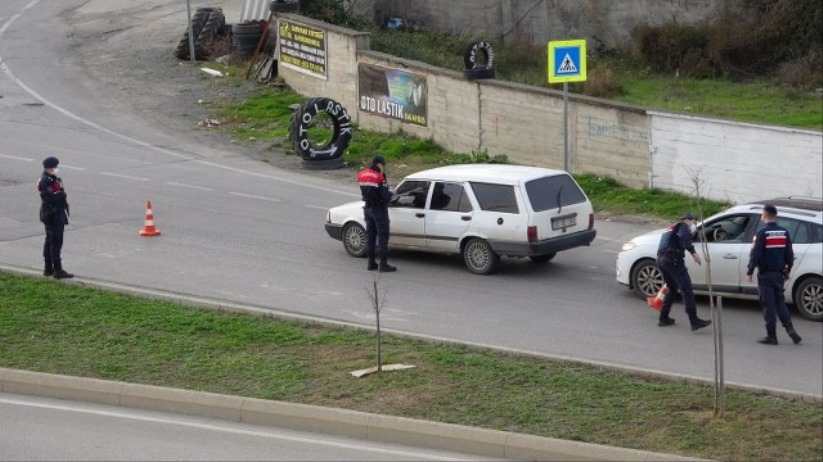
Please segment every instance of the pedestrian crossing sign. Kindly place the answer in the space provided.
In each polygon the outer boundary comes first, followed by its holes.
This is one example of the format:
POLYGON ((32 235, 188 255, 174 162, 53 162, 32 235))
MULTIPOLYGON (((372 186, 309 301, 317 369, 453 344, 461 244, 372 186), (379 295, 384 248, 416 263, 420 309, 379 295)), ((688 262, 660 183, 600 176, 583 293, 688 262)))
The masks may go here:
POLYGON ((584 38, 579 40, 553 41, 548 42, 548 79, 549 83, 573 82, 586 81, 586 42, 584 38))

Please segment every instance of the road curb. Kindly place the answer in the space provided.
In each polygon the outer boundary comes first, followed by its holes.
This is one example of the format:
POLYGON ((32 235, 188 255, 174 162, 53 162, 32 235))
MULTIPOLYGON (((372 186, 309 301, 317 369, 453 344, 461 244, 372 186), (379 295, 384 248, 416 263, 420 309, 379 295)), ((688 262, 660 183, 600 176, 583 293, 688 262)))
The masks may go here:
POLYGON ((672 461, 705 460, 667 454, 578 442, 435 422, 332 408, 154 386, 4 368, 0 368, 0 392, 30 395, 182 414, 328 434, 366 440, 465 453, 483 456, 518 460, 595 461, 672 461))

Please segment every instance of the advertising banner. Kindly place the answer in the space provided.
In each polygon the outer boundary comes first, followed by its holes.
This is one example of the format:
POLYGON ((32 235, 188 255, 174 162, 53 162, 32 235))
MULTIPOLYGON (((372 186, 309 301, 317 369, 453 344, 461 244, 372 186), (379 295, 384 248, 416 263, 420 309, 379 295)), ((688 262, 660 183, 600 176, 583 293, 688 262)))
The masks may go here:
POLYGON ((278 33, 279 65, 322 79, 327 81, 327 58, 326 35, 324 30, 304 25, 282 18, 278 20, 278 33))
POLYGON ((426 76, 412 73, 402 69, 388 68, 375 65, 360 63, 358 67, 359 107, 360 111, 394 119, 407 123, 423 126, 427 126, 427 93, 426 76))

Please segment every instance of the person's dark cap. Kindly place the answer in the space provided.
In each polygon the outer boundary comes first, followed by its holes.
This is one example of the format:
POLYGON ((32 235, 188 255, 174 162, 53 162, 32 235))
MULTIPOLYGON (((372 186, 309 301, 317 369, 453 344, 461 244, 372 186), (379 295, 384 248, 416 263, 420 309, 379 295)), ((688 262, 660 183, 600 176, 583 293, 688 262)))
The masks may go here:
POLYGON ((776 216, 777 214, 777 210, 775 206, 771 204, 766 204, 764 207, 764 212, 769 215, 772 216, 776 216))
POLYGON ((695 219, 694 215, 690 213, 685 213, 681 218, 681 220, 693 220, 695 219))
POLYGON ((381 164, 385 165, 385 160, 382 156, 378 155, 373 158, 372 163, 374 165, 381 164))
POLYGON ((43 161, 43 167, 47 169, 55 168, 59 165, 59 161, 56 157, 52 156, 48 156, 50 157, 46 157, 43 161))

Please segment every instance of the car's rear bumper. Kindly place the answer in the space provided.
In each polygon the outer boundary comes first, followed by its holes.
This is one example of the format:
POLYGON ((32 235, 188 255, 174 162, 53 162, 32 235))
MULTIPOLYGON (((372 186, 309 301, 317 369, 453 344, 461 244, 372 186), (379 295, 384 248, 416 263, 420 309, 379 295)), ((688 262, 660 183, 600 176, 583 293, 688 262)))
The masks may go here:
POLYGON ((338 240, 342 240, 342 225, 331 223, 325 223, 325 229, 329 236, 334 239, 338 240))
POLYGON ((506 241, 491 241, 489 242, 495 252, 501 255, 514 256, 521 256, 528 257, 545 255, 582 246, 588 246, 594 239, 596 235, 596 230, 592 229, 564 236, 554 238, 531 243, 526 243, 506 241))

